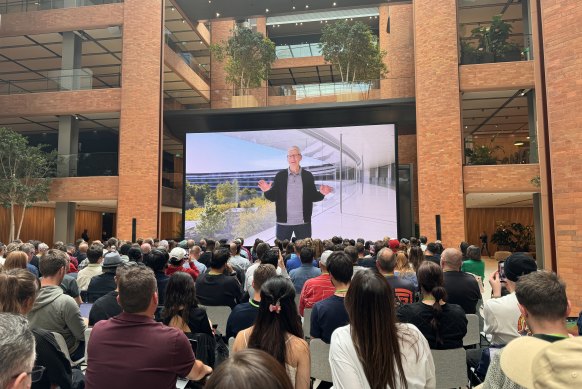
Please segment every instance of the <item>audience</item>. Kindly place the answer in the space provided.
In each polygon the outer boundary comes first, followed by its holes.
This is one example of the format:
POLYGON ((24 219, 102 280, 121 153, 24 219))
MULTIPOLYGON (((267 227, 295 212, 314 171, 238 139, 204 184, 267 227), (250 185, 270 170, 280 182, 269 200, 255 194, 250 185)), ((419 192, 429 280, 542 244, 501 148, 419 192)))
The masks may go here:
POLYGON ((203 274, 207 270, 207 266, 200 262, 199 260, 201 256, 201 250, 200 246, 196 245, 195 245, 190 249, 186 249, 189 254, 189 260, 187 264, 189 268, 193 266, 198 269, 199 274, 203 274))
POLYGON ((384 277, 400 302, 404 304, 412 303, 414 300, 414 296, 416 289, 411 281, 398 277, 394 273, 396 265, 396 254, 389 248, 386 247, 381 249, 378 255, 376 264, 378 272, 384 277))
POLYGON ((250 327, 254 322, 258 314, 258 309, 260 305, 261 298, 260 291, 263 284, 269 279, 277 275, 277 273, 274 266, 270 264, 260 264, 253 273, 252 288, 254 292, 249 301, 235 306, 228 318, 226 329, 226 338, 236 337, 239 331, 250 327))
POLYGON ((413 283, 415 289, 418 290, 418 282, 416 274, 409 261, 408 256, 405 250, 399 250, 396 254, 396 266, 394 270, 394 274, 399 277, 405 279, 413 283))
POLYGON ((467 248, 467 255, 468 259, 462 263, 461 271, 471 273, 478 276, 483 280, 485 279, 485 263, 481 259, 481 249, 476 246, 472 245, 467 248))
POLYGON ((308 247, 302 247, 300 253, 300 257, 301 263, 300 267, 294 269, 289 272, 289 275, 294 286, 297 294, 300 294, 306 281, 313 278, 317 277, 321 274, 321 270, 317 268, 313 267, 313 250, 308 247))
MULTIPOLYGON (((28 261, 28 257, 24 252, 20 251, 13 251, 8 254, 6 258, 4 263, 3 270, 6 271, 14 269, 27 269, 28 261)), ((34 274, 33 272, 30 273, 34 274)))
POLYGON ((77 283, 80 290, 86 291, 92 278, 99 275, 103 273, 102 266, 101 264, 103 260, 103 251, 101 245, 96 244, 91 246, 87 252, 88 265, 86 267, 79 271, 77 278, 77 283))
POLYGON ((342 389, 363 388, 395 388, 406 387, 410 389, 436 388, 435 369, 428 343, 417 328, 410 324, 396 323, 394 294, 382 275, 366 270, 354 275, 345 298, 345 305, 349 318, 349 324, 336 330, 332 335, 329 356, 334 388, 342 389))
POLYGON ((447 303, 447 294, 443 284, 443 272, 439 266, 430 261, 425 261, 420 267, 417 272, 422 301, 416 303, 403 305, 398 309, 397 316, 401 322, 415 325, 422 333, 427 340, 431 349, 455 349, 463 346, 463 339, 467 331, 467 321, 464 310, 458 305, 447 303))
POLYGON ((66 253, 52 248, 40 259, 40 270, 43 275, 40 290, 28 316, 32 329, 42 329, 61 334, 65 340, 72 360, 77 360, 84 356, 84 332, 86 328, 86 324, 80 313, 79 307, 74 299, 64 293, 60 285, 65 275, 68 261, 66 253))
MULTIPOLYGON (((35 365, 44 367, 45 371, 31 387, 36 388, 44 388, 59 387, 63 389, 69 389, 73 387, 73 372, 76 384, 85 381, 80 370, 72 370, 70 363, 60 350, 52 333, 43 329, 32 329, 35 340, 36 358, 35 365)), ((23 269, 17 269, 4 273, 0 273, 0 314, 9 313, 27 315, 34 303, 39 287, 39 282, 33 274, 23 269)), ((3 356, 0 360, 5 361, 3 356)))
POLYGON ((284 368, 275 358, 263 351, 256 349, 246 349, 235 353, 218 367, 214 372, 205 385, 205 389, 229 389, 233 388, 242 389, 255 389, 259 388, 280 389, 293 389, 293 386, 284 368))
POLYGON ((230 255, 228 262, 229 265, 238 267, 240 269, 244 272, 248 269, 251 263, 248 259, 240 255, 241 251, 241 246, 235 242, 231 242, 229 245, 230 255))
POLYGON ((87 299, 89 303, 94 303, 99 298, 116 289, 115 276, 117 267, 123 263, 122 259, 118 253, 114 251, 105 254, 102 264, 102 274, 92 277, 87 288, 87 299))
POLYGON ((475 314, 477 303, 481 298, 481 292, 477 280, 470 274, 460 271, 463 259, 461 251, 451 248, 444 250, 441 256, 441 263, 443 270, 444 285, 447 295, 447 302, 451 304, 457 304, 461 306, 466 314, 475 314))
POLYGON ((202 253, 199 259, 199 261, 203 264, 208 268, 210 267, 210 262, 212 258, 214 250, 215 250, 215 241, 212 239, 205 239, 207 240, 202 239, 200 242, 200 248, 201 246, 202 253))
MULTIPOLYGON (((523 337, 513 340, 504 348, 493 356, 485 379, 483 388, 508 389, 519 387, 555 387, 538 381, 535 386, 533 380, 536 370, 547 370, 549 366, 540 361, 545 350, 549 350, 552 343, 557 344, 569 337, 565 322, 570 313, 570 303, 567 298, 565 285, 555 273, 541 271, 531 273, 520 277, 515 286, 515 293, 518 303, 518 307, 527 324, 533 336, 523 337), (519 366, 512 360, 520 360, 519 366)), ((577 360, 578 366, 582 360, 582 344, 578 344, 576 352, 572 351, 552 359, 551 373, 555 378, 543 377, 556 383, 570 373, 572 369, 562 364, 566 358, 572 358, 572 361, 577 360)), ((567 377, 571 388, 579 386, 582 382, 582 377, 576 381, 569 379, 577 377, 567 377)))
POLYGON ((327 262, 330 256, 333 252, 330 250, 326 250, 321 255, 319 263, 319 267, 321 271, 321 275, 307 280, 305 283, 301 292, 299 303, 299 313, 303 317, 305 308, 312 308, 315 303, 333 295, 335 291, 335 288, 331 282, 330 276, 327 270, 327 262))
POLYGON ((425 259, 424 253, 420 246, 411 245, 409 252, 409 261, 414 271, 419 270, 417 269, 421 266, 420 265, 425 259))
POLYGON ((119 302, 123 310, 121 314, 108 320, 99 322, 94 326, 88 346, 89 363, 86 372, 86 388, 128 388, 133 387, 174 388, 178 377, 184 377, 194 380, 199 380, 211 372, 211 368, 196 359, 187 337, 183 332, 156 322, 152 318, 158 304, 155 276, 150 268, 137 266, 122 273, 119 279, 119 302), (111 359, 123 351, 123 358, 111 359))
POLYGON ((169 276, 177 272, 184 272, 188 274, 192 277, 195 282, 199 275, 200 274, 198 268, 193 264, 187 268, 184 267, 185 257, 189 260, 186 250, 179 247, 175 247, 169 254, 169 265, 165 271, 166 275, 169 276))
POLYGON ((0 388, 7 389, 30 388, 32 382, 39 380, 43 373, 43 369, 39 367, 34 367, 35 355, 35 340, 26 320, 23 316, 17 315, 10 313, 0 313, 0 362, 0 388))
POLYGON ((225 274, 227 267, 227 262, 230 256, 229 250, 225 248, 220 248, 215 251, 210 262, 210 270, 199 276, 196 282, 196 290, 199 301, 204 305, 213 306, 228 306, 232 309, 237 304, 241 302, 242 295, 241 286, 236 277, 229 274, 225 274))
POLYGON ((284 366, 295 389, 306 389, 310 387, 310 357, 309 348, 303 337, 303 332, 300 318, 294 301, 295 297, 295 289, 292 283, 286 278, 282 276, 275 276, 264 283, 261 289, 261 298, 258 315, 253 326, 238 333, 233 346, 233 352, 248 348, 254 348, 262 350, 275 357, 280 365, 284 366))
POLYGON ((347 325, 349 321, 348 315, 344 305, 344 298, 348 290, 351 279, 355 272, 352 259, 344 252, 338 251, 330 255, 327 262, 327 269, 329 272, 331 282, 335 288, 334 295, 315 303, 312 309, 310 327, 310 336, 313 338, 318 338, 329 344, 331 339, 332 333, 338 328, 347 325))
POLYGON ((154 249, 148 254, 144 255, 144 264, 153 270, 156 279, 158 294, 159 301, 160 305, 163 305, 165 300, 166 288, 170 278, 166 275, 165 270, 168 264, 169 259, 169 255, 166 251, 158 249, 154 249))

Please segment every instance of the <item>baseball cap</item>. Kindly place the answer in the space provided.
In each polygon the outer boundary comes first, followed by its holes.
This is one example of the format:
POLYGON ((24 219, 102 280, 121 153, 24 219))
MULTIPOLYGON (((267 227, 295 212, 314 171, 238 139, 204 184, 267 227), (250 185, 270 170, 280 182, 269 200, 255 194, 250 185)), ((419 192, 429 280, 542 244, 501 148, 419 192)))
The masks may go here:
POLYGON ((329 256, 334 252, 330 250, 325 250, 322 254, 320 258, 320 263, 325 266, 327 266, 327 263, 329 256))
POLYGON ((522 387, 531 388, 560 389, 582 387, 582 366, 580 362, 582 355, 582 337, 577 337, 564 339, 552 343, 532 336, 523 336, 512 341, 502 350, 500 358, 500 365, 505 375, 511 380, 522 387))
POLYGON ((109 268, 116 267, 122 264, 124 262, 123 261, 121 257, 117 252, 113 251, 105 254, 104 259, 102 265, 103 268, 109 268))
POLYGON ((393 252, 397 252, 400 245, 400 242, 396 239, 391 239, 389 242, 389 247, 393 252))
POLYGON ((520 276, 528 274, 537 271, 537 265, 535 261, 529 256, 525 253, 520 252, 514 253, 505 259, 504 269, 507 279, 511 281, 516 282, 520 276))
POLYGON ((175 247, 175 248, 171 250, 170 255, 169 253, 170 258, 177 258, 175 259, 181 260, 183 259, 186 253, 184 249, 180 247, 175 247))
POLYGON ((188 245, 187 240, 182 240, 182 241, 178 243, 178 247, 179 247, 186 250, 187 248, 188 250, 188 245))

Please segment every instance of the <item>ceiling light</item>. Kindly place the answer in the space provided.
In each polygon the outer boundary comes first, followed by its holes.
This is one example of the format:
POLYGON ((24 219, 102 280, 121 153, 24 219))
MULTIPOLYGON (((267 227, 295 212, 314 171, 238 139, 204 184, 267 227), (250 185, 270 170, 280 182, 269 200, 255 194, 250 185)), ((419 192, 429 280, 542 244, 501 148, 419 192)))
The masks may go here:
POLYGON ((175 7, 171 7, 171 11, 175 11, 175 7))
POLYGON ((294 10, 297 8, 294 6, 291 8, 294 10))
POLYGON ((309 7, 309 5, 305 5, 305 8, 308 9, 309 7))
POLYGON ((216 15, 216 17, 220 17, 220 13, 217 12, 216 15))
POLYGON ((265 12, 268 13, 269 11, 268 7, 267 9, 266 7, 265 12))
POLYGON ((528 136, 525 138, 529 140, 530 138, 530 136, 528 136))
POLYGON ((183 18, 182 23, 186 23, 186 22, 183 18))
POLYGON ((332 2, 334 3, 331 5, 335 7, 336 6, 336 2, 332 2))
POLYGON ((301 22, 300 25, 303 25, 303 22, 301 22))
POLYGON ((466 125, 463 127, 466 129, 468 129, 468 126, 466 125))
POLYGON ((518 146, 523 146, 524 144, 524 142, 522 141, 516 141, 515 140, 514 145, 520 147, 518 146))

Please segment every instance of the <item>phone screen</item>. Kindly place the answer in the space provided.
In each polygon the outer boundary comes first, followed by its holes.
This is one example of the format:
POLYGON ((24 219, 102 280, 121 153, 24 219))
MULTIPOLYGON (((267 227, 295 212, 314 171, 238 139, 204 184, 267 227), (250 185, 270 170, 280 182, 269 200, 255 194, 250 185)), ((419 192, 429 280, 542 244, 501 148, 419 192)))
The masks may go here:
POLYGON ((498 270, 501 283, 506 281, 506 277, 504 269, 504 261, 499 261, 498 266, 498 270))
POLYGON ((189 341, 191 345, 192 350, 194 354, 195 355, 196 355, 197 349, 197 344, 198 344, 197 340, 189 339, 189 341))

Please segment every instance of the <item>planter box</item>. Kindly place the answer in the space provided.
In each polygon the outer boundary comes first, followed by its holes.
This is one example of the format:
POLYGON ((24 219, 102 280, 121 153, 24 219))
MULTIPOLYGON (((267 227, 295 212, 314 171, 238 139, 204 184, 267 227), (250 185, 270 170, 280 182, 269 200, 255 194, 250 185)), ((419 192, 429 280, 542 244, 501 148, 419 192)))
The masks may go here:
POLYGON ((256 107, 260 106, 255 96, 249 95, 245 96, 232 96, 231 105, 232 108, 239 108, 256 107))

